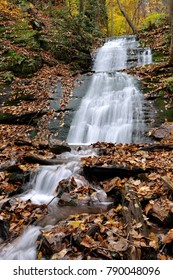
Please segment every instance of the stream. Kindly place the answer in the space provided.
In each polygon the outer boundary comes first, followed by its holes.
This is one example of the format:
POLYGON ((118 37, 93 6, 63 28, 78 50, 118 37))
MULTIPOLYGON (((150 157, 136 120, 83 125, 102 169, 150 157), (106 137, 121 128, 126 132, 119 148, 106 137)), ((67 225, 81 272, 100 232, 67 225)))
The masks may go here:
POLYGON ((37 258, 36 245, 36 241, 40 233, 42 227, 50 227, 70 214, 86 212, 99 212, 99 209, 106 210, 111 203, 107 198, 106 193, 98 187, 94 186, 96 195, 88 206, 85 202, 77 207, 66 208, 65 213, 61 213, 62 209, 57 207, 58 198, 55 198, 58 184, 62 179, 68 179, 74 177, 78 187, 88 185, 88 181, 80 174, 81 170, 80 158, 89 156, 96 155, 96 151, 89 149, 87 145, 98 141, 118 143, 140 143, 145 141, 145 131, 147 130, 144 115, 144 103, 143 94, 140 89, 139 83, 137 79, 119 70, 121 70, 132 66, 149 64, 153 61, 150 48, 141 48, 139 43, 134 36, 127 36, 107 39, 104 45, 97 52, 93 67, 93 73, 89 87, 83 98, 79 107, 74 116, 66 141, 72 146, 72 151, 64 153, 56 157, 65 159, 66 163, 60 165, 50 166, 41 166, 29 183, 28 190, 19 197, 23 200, 30 200, 36 204, 47 203, 49 212, 47 219, 45 218, 44 225, 30 226, 16 239, 11 243, 0 247, 0 259, 23 260, 33 260, 37 258), (79 150, 77 145, 82 145, 79 150))

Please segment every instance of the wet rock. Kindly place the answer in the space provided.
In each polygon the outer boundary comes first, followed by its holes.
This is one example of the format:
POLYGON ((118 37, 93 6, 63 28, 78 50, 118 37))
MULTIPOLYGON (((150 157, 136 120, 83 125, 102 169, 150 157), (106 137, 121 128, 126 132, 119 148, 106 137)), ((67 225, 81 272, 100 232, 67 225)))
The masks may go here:
POLYGON ((10 225, 9 221, 1 219, 1 215, 0 217, 0 239, 3 239, 4 241, 9 239, 10 236, 9 231, 9 225, 10 225))
POLYGON ((69 193, 63 193, 58 203, 59 206, 77 206, 77 204, 76 200, 73 200, 70 195, 69 193))
POLYGON ((37 154, 29 154, 31 155, 27 155, 23 157, 24 161, 30 163, 35 163, 43 165, 56 165, 65 163, 65 160, 64 159, 60 160, 62 159, 55 160, 57 159, 47 158, 46 158, 37 154))
POLYGON ((56 154, 60 154, 64 152, 70 152, 71 150, 70 146, 66 143, 64 141, 54 140, 50 140, 49 147, 50 151, 56 154))
POLYGON ((47 113, 45 112, 47 111, 43 111, 41 112, 31 112, 20 115, 21 116, 8 113, 1 113, 0 116, 0 124, 28 124, 36 125, 37 121, 37 119, 47 113))

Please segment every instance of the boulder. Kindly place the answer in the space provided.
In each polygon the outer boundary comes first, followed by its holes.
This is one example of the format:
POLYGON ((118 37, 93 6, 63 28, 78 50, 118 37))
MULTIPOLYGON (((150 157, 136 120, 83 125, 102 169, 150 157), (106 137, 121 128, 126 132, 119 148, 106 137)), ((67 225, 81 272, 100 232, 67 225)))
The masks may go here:
POLYGON ((149 132, 149 136, 153 137, 154 139, 161 140, 169 140, 173 139, 173 122, 168 122, 163 124, 159 127, 154 129, 149 132))

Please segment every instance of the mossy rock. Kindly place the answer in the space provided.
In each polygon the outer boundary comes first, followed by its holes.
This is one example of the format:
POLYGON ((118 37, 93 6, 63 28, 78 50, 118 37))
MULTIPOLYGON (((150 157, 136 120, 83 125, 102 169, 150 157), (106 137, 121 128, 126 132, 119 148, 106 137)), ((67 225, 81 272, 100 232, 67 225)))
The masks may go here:
POLYGON ((156 125, 160 125, 162 123, 166 120, 170 122, 173 121, 173 107, 170 106, 170 108, 164 107, 166 106, 165 99, 163 98, 160 98, 156 99, 154 103, 154 107, 156 108, 157 112, 156 121, 156 125))
POLYGON ((35 56, 31 58, 25 58, 20 64, 16 63, 15 63, 10 66, 10 70, 14 72, 15 75, 22 77, 27 77, 29 75, 34 73, 39 70, 42 66, 42 59, 41 57, 36 55, 37 56, 35 56))
POLYGON ((25 47, 29 47, 34 50, 39 50, 40 46, 37 40, 38 32, 39 31, 33 30, 21 30, 19 34, 18 32, 14 38, 13 37, 13 42, 19 46, 25 47))
POLYGON ((32 74, 42 67, 42 60, 41 56, 37 55, 31 56, 33 57, 28 57, 25 55, 18 53, 17 53, 12 49, 2 53, 0 68, 0 71, 12 71, 15 75, 23 77, 27 77, 28 75, 32 74))
POLYGON ((47 51, 51 49, 51 48, 55 46, 55 42, 48 37, 46 36, 41 35, 43 36, 40 36, 39 40, 41 48, 42 48, 47 51))
POLYGON ((80 45, 78 49, 77 49, 71 46, 68 46, 64 44, 61 44, 57 41, 52 39, 45 36, 41 36, 40 41, 40 43, 41 47, 47 51, 50 51, 54 57, 55 58, 62 61, 62 62, 67 63, 71 65, 72 70, 76 70, 77 68, 78 70, 85 69, 83 70, 89 69, 92 59, 89 50, 85 51, 84 53, 83 49, 82 51, 80 45))
POLYGON ((46 113, 46 111, 42 111, 38 113, 37 111, 33 112, 28 112, 21 115, 20 116, 8 113, 0 113, 0 124, 26 124, 35 125, 37 124, 37 120, 46 113))
POLYGON ((165 61, 165 54, 160 52, 161 53, 154 52, 153 51, 152 56, 154 62, 159 62, 157 63, 165 61))
POLYGON ((13 94, 12 99, 10 94, 9 97, 5 100, 4 105, 7 106, 18 106, 16 105, 20 104, 20 102, 24 100, 25 101, 34 101, 36 99, 34 95, 29 93, 27 94, 23 94, 25 93, 18 91, 20 92, 16 91, 18 92, 15 92, 15 94, 13 94))
POLYGON ((9 123, 13 120, 14 116, 13 114, 7 113, 0 113, 0 123, 9 123))
POLYGON ((167 84, 167 88, 172 94, 173 90, 173 76, 170 77, 166 79, 165 80, 166 86, 167 84))
POLYGON ((14 76, 12 72, 10 71, 5 71, 4 73, 0 73, 0 82, 6 83, 10 83, 13 79, 14 76))

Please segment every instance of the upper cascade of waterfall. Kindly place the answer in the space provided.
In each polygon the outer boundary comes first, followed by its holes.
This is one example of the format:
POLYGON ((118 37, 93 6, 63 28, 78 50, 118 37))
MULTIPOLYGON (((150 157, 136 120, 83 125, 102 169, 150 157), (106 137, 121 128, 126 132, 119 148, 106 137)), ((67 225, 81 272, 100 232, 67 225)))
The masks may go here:
POLYGON ((139 43, 140 42, 136 41, 136 37, 132 35, 133 36, 119 37, 112 39, 108 39, 103 46, 99 49, 94 63, 93 70, 96 72, 112 72, 130 67, 130 66, 141 65, 150 64, 152 61, 152 57, 150 48, 141 48, 139 43))
POLYGON ((144 130, 143 105, 143 96, 136 83, 136 79, 129 75, 118 71, 131 66, 149 64, 152 60, 151 52, 149 48, 141 48, 139 43, 134 36, 128 36, 126 37, 120 37, 106 41, 104 45, 98 51, 95 60, 93 68, 95 72, 92 77, 91 83, 85 96, 82 100, 79 108, 74 117, 67 138, 67 142, 71 144, 90 144, 98 141, 118 143, 124 143, 141 142, 141 136, 144 130))

